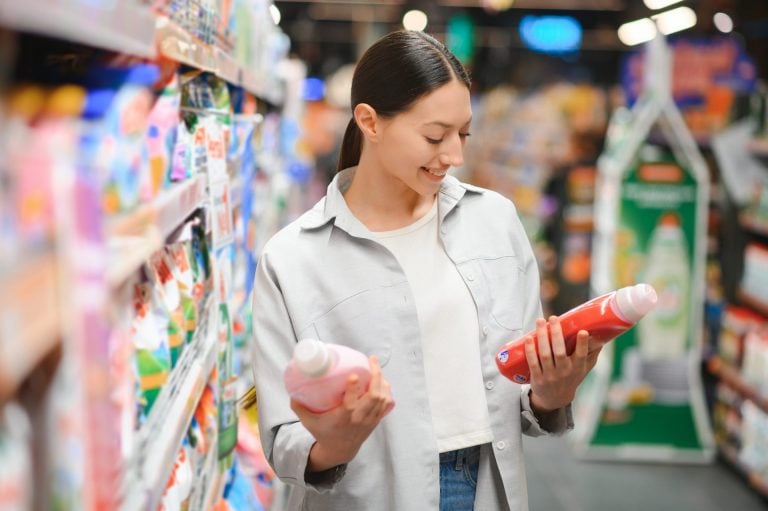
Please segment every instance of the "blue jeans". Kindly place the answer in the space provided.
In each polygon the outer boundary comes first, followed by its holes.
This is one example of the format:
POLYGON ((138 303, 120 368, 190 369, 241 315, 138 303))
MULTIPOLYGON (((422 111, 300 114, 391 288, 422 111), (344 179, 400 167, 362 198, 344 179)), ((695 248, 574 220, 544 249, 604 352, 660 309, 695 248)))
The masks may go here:
POLYGON ((440 453, 440 511, 472 511, 474 504, 479 464, 480 446, 475 446, 448 452, 440 453))

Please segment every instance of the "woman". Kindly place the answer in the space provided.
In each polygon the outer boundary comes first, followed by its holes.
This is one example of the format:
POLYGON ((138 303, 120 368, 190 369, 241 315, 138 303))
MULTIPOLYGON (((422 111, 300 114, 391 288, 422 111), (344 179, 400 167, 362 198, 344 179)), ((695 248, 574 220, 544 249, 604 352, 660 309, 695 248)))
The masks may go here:
POLYGON ((353 117, 345 133, 338 172, 323 200, 269 241, 260 258, 254 293, 254 362, 262 444, 275 473, 290 486, 289 509, 390 511, 528 509, 521 435, 559 434, 572 427, 570 404, 578 385, 595 362, 600 349, 588 350, 588 334, 580 331, 575 352, 567 357, 558 320, 550 317, 551 339, 541 315, 538 272, 533 254, 512 203, 496 193, 464 184, 446 174, 451 167, 461 165, 471 120, 469 77, 459 62, 442 44, 422 32, 393 32, 375 43, 358 62, 352 84, 353 117), (349 381, 342 407, 316 415, 289 399, 281 380, 296 341, 306 337, 347 345, 369 355, 373 378, 366 392, 357 398, 356 380, 349 381), (494 355, 502 344, 535 327, 538 334, 526 342, 526 354, 532 373, 531 385, 521 387, 502 377, 495 368, 494 355))

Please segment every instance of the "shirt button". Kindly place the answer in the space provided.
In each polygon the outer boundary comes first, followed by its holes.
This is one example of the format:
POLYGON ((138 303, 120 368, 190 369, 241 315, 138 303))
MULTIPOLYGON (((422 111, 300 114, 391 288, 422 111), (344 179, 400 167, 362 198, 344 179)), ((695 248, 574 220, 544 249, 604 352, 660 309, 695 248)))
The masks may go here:
POLYGON ((472 272, 468 272, 466 275, 467 280, 472 281, 474 280, 474 276, 472 272))
POLYGON ((494 382, 492 381, 487 381, 485 385, 485 386, 488 390, 492 390, 494 387, 494 382))
POLYGON ((496 442, 496 448, 499 450, 504 450, 506 447, 506 443, 503 441, 500 441, 496 442))
POLYGON ((487 326, 483 326, 482 330, 482 334, 485 336, 488 335, 489 331, 489 328, 487 326))

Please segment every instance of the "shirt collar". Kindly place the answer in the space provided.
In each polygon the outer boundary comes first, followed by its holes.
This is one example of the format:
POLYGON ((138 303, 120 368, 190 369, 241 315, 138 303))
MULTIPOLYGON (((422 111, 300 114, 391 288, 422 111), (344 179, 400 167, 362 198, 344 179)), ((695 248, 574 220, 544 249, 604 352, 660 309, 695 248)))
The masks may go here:
MULTIPOLYGON (((326 197, 313 207, 303 218, 300 225, 302 229, 309 230, 318 229, 333 220, 336 226, 354 235, 367 237, 368 230, 350 211, 342 194, 349 188, 357 167, 350 167, 337 173, 334 178, 328 186, 326 197)), ((467 192, 476 193, 483 193, 483 189, 461 182, 453 176, 446 176, 441 184, 438 196, 438 211, 441 222, 452 209, 457 206, 467 192)))

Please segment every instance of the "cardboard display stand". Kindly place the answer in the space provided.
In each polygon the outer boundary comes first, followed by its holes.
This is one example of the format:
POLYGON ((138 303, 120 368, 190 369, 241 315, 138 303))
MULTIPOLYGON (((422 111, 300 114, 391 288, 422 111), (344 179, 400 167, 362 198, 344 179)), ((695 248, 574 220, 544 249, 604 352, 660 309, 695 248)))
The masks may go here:
POLYGON ((715 455, 700 378, 705 245, 709 184, 708 169, 670 94, 670 54, 665 39, 659 37, 647 45, 648 75, 645 90, 631 110, 618 110, 611 121, 605 149, 598 162, 591 290, 594 296, 643 281, 653 285, 659 296, 658 306, 633 329, 606 345, 597 365, 580 388, 575 405, 577 429, 572 436, 576 455, 582 458, 664 462, 709 462, 715 455))

